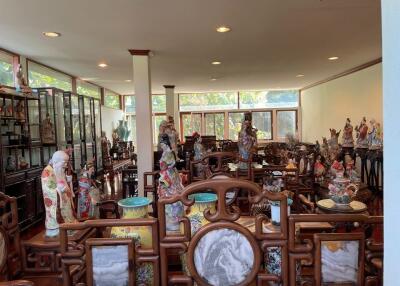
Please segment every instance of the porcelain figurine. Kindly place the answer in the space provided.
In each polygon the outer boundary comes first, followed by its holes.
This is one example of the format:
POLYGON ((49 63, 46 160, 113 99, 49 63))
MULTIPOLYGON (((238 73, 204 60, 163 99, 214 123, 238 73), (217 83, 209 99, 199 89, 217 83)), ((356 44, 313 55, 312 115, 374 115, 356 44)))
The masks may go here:
POLYGON ((17 80, 16 87, 16 91, 19 92, 26 93, 30 93, 33 91, 29 87, 25 79, 22 69, 22 65, 20 64, 19 63, 16 75, 17 80))
POLYGON ((360 123, 355 129, 357 133, 356 134, 357 139, 356 142, 356 147, 359 148, 367 148, 369 147, 368 140, 368 129, 367 122, 365 117, 364 116, 362 120, 360 123))
POLYGON ((46 219, 45 224, 47 237, 56 237, 59 233, 59 224, 64 222, 67 223, 72 223, 77 222, 74 212, 73 205, 73 200, 74 194, 72 189, 71 189, 68 181, 72 181, 72 177, 66 176, 65 171, 68 165, 69 157, 64 151, 56 151, 53 155, 51 161, 44 169, 41 175, 41 180, 43 193, 44 203, 46 211, 46 219), (58 206, 60 208, 61 218, 58 217, 58 206))
POLYGON ((334 184, 329 184, 328 188, 329 190, 329 194, 331 198, 336 204, 341 205, 349 205, 350 203, 354 198, 357 193, 358 189, 356 185, 351 183, 350 179, 343 177, 343 174, 338 174, 336 178, 332 181, 333 183, 334 184))
POLYGON ((166 133, 168 134, 170 141, 171 146, 171 150, 175 153, 176 159, 178 159, 178 151, 179 139, 179 135, 175 128, 174 122, 174 118, 172 116, 168 116, 167 119, 167 124, 166 133))
POLYGON ((162 151, 161 144, 161 139, 164 133, 165 135, 166 133, 166 131, 168 127, 168 124, 166 120, 162 120, 160 123, 159 127, 158 140, 157 150, 160 151, 162 151))
POLYGON ((49 113, 48 114, 47 112, 46 117, 42 122, 42 142, 46 144, 56 143, 55 142, 55 133, 53 124, 51 121, 51 119, 49 113))
POLYGON ((24 102, 23 100, 19 100, 16 105, 15 108, 15 116, 18 121, 23 122, 24 122, 26 118, 25 115, 25 107, 24 102))
POLYGON ((314 165, 314 174, 315 180, 316 182, 320 182, 323 181, 324 177, 326 173, 326 170, 324 165, 322 164, 321 159, 321 155, 318 155, 318 156, 314 165))
POLYGON ((337 160, 335 160, 331 166, 330 171, 333 177, 335 177, 341 174, 343 175, 344 171, 344 168, 343 163, 337 160))
POLYGON ((370 121, 370 130, 368 133, 368 137, 369 149, 372 150, 376 150, 381 149, 383 145, 382 140, 382 132, 380 124, 373 119, 371 120, 370 121))
POLYGON ((20 156, 18 162, 19 160, 19 168, 22 169, 27 169, 29 165, 25 158, 22 156, 20 156))
POLYGON ((99 208, 98 204, 101 200, 101 196, 100 191, 96 185, 96 184, 92 177, 95 172, 94 164, 91 160, 84 168, 81 176, 79 180, 78 205, 78 213, 77 211, 78 218, 88 219, 89 218, 100 218, 99 208))
POLYGON ((15 157, 11 155, 7 157, 6 171, 9 172, 17 171, 16 170, 16 166, 17 168, 15 157))
MULTIPOLYGON (((242 123, 241 129, 238 136, 238 143, 239 153, 242 159, 249 160, 252 152, 257 146, 257 129, 252 127, 252 116, 250 112, 245 112, 244 119, 242 123)), ((245 162, 239 162, 239 169, 247 169, 249 165, 245 162)))
POLYGON ((336 129, 331 129, 330 127, 330 136, 331 136, 329 140, 328 139, 328 144, 330 149, 338 149, 339 147, 338 140, 341 130, 338 131, 340 132, 336 132, 336 129))
MULTIPOLYGON (((168 134, 162 134, 160 145, 163 151, 160 161, 160 176, 159 181, 158 194, 159 198, 165 198, 172 197, 182 192, 184 188, 182 184, 181 178, 175 166, 176 162, 175 154, 171 149, 171 147, 168 134)), ((167 231, 179 231, 180 224, 179 220, 183 215, 183 204, 179 201, 172 204, 168 204, 165 206, 166 220, 166 227, 167 231)))
POLYGON ((344 131, 342 135, 342 147, 347 147, 349 148, 354 147, 353 131, 353 127, 349 118, 347 118, 346 121, 343 131, 344 131))
MULTIPOLYGON (((145 249, 151 249, 153 243, 151 226, 126 226, 122 227, 113 227, 111 230, 111 238, 132 238, 134 241, 136 246, 145 249)), ((133 219, 148 218, 148 205, 150 204, 150 200, 145 197, 131 197, 118 201, 118 205, 123 208, 123 214, 122 219, 133 219)), ((154 285, 154 275, 152 263, 142 263, 136 267, 135 269, 136 275, 136 285, 154 285)))
MULTIPOLYGON (((195 142, 194 145, 194 160, 197 161, 202 160, 206 153, 206 151, 202 143, 202 139, 199 133, 195 132, 194 132, 192 136, 195 142)), ((197 177, 204 177, 204 168, 202 164, 200 163, 199 163, 194 166, 196 168, 195 172, 197 177)))

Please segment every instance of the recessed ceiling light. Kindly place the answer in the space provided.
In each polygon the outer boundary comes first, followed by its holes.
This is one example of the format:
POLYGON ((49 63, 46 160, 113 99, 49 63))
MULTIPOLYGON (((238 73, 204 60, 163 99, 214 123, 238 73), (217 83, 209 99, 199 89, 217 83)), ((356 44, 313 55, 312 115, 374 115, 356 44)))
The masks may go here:
POLYGON ((98 66, 102 68, 106 68, 108 65, 105 63, 99 63, 98 66))
POLYGON ((335 61, 333 60, 337 60, 340 58, 336 56, 332 56, 334 57, 329 57, 328 60, 335 61))
POLYGON ((209 80, 214 81, 218 80, 216 79, 218 78, 212 78, 209 80))
POLYGON ((210 64, 215 65, 219 65, 222 63, 219 61, 214 61, 210 64))
POLYGON ((298 74, 298 75, 295 76, 297 77, 304 77, 306 75, 302 74, 298 74))
POLYGON ((61 35, 61 33, 55 32, 43 32, 43 35, 47 37, 55 38, 56 37, 60 37, 61 35))
POLYGON ((125 80, 125 82, 132 82, 130 81, 132 80, 129 79, 125 80))
POLYGON ((231 28, 230 28, 226 26, 221 26, 217 28, 216 31, 220 33, 225 33, 231 31, 231 28))

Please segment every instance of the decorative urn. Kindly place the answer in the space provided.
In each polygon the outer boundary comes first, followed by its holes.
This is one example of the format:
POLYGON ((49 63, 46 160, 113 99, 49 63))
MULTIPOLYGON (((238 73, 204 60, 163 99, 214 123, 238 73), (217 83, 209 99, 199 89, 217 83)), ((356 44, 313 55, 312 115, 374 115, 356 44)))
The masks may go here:
POLYGON ((332 200, 338 205, 349 205, 356 195, 358 190, 358 187, 354 184, 351 183, 350 179, 343 177, 343 175, 339 173, 335 179, 332 180, 333 184, 329 184, 328 188, 329 190, 329 194, 332 200))

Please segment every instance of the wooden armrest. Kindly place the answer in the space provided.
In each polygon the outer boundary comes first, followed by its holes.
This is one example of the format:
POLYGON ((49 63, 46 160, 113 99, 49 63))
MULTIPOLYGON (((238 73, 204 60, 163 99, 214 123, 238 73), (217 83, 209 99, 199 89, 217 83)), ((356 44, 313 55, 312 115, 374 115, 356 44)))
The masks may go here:
POLYGON ((368 250, 374 251, 378 251, 383 252, 384 247, 382 242, 376 242, 372 239, 367 239, 366 242, 366 246, 368 250))
POLYGON ((305 205, 307 207, 313 212, 314 212, 315 208, 315 204, 307 199, 304 195, 300 194, 299 193, 298 197, 301 203, 305 205))

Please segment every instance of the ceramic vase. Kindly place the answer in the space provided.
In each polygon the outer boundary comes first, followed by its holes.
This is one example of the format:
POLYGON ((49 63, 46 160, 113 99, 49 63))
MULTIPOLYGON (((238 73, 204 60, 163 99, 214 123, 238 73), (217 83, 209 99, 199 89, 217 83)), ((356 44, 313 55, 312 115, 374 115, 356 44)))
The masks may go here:
MULTIPOLYGON (((278 201, 271 201, 271 218, 272 224, 276 225, 280 225, 280 202, 278 201)), ((293 200, 289 198, 287 200, 287 207, 288 217, 290 214, 290 207, 293 202, 293 200)))
MULTIPOLYGON (((122 227, 113 227, 111 231, 111 238, 132 238, 136 245, 140 245, 144 249, 148 249, 152 247, 152 230, 151 226, 126 226, 122 227)), ((119 201, 118 204, 123 210, 123 219, 148 218, 148 206, 151 201, 145 197, 131 197, 119 201)), ((150 263, 144 263, 136 268, 136 285, 153 285, 154 278, 153 265, 150 263)))
POLYGON ((117 133, 120 140, 123 141, 125 136, 126 130, 123 124, 123 120, 119 120, 119 124, 116 130, 117 133))
MULTIPOLYGON (((194 199, 195 203, 191 206, 189 211, 186 216, 190 220, 191 230, 191 235, 192 237, 196 234, 199 229, 210 222, 204 217, 204 211, 209 208, 211 213, 215 213, 216 209, 217 195, 210 193, 198 193, 189 196, 190 199, 194 199)), ((181 259, 184 272, 189 275, 189 271, 187 267, 187 252, 186 254, 181 255, 181 259)), ((182 231, 183 233, 183 228, 182 231)))

